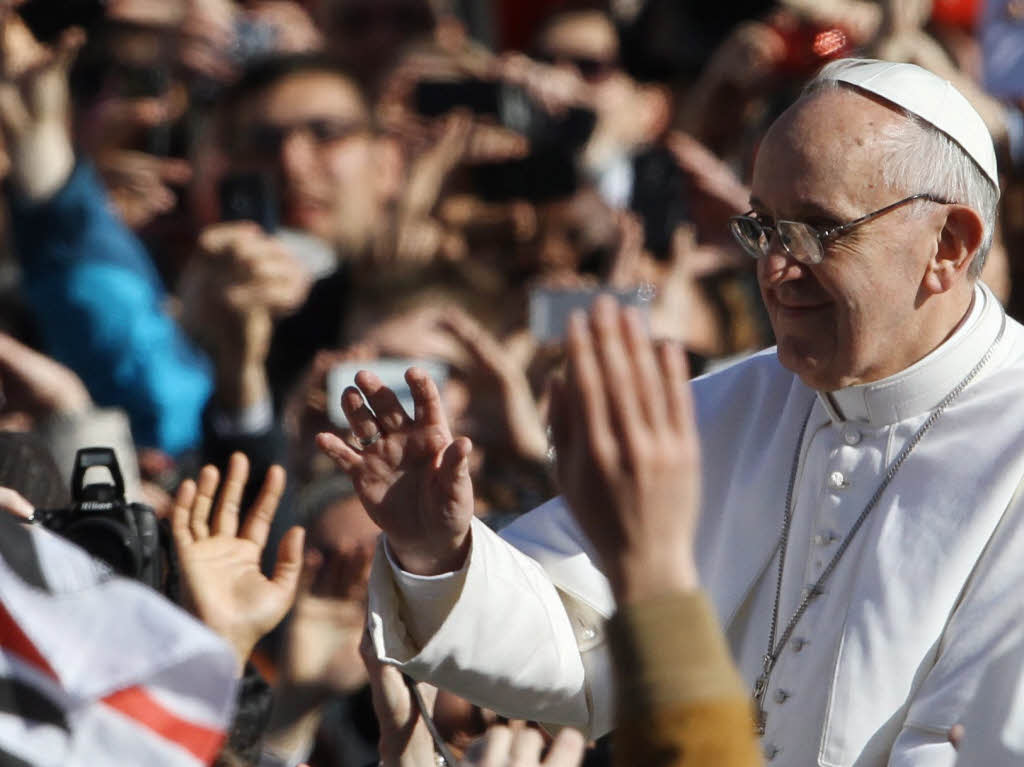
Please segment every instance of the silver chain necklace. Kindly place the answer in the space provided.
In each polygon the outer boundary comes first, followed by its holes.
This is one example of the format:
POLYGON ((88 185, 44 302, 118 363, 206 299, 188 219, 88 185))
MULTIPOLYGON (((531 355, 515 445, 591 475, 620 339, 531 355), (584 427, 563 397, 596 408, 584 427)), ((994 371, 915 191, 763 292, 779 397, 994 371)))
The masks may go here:
POLYGON ((792 503, 805 433, 814 405, 813 399, 801 426, 798 438, 787 489, 783 527, 778 545, 779 557, 775 595, 767 651, 763 657, 762 674, 754 681, 753 698, 756 708, 755 732, 759 735, 764 735, 767 715, 763 703, 772 672, 794 629, 812 601, 823 593, 823 587, 858 531, 910 454, 947 408, 978 374, 990 359, 1005 330, 1007 317, 1004 312, 998 334, 984 355, 966 376, 946 396, 906 444, 890 465, 882 481, 848 532, 819 578, 809 589, 805 589, 801 601, 784 628, 781 637, 776 641, 785 560, 793 511, 792 503))

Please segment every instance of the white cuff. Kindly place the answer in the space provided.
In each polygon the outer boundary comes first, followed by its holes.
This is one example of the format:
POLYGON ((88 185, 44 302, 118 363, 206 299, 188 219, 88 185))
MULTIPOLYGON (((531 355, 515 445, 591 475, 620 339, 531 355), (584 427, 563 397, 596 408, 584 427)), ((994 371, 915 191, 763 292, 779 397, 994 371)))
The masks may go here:
POLYGON ((392 572, 395 585, 401 601, 400 614, 414 642, 421 648, 434 636, 455 605, 462 591, 470 558, 468 554, 463 567, 456 571, 432 576, 416 575, 403 570, 398 564, 389 547, 386 536, 382 536, 384 553, 392 572), (415 609, 408 608, 415 604, 415 609))

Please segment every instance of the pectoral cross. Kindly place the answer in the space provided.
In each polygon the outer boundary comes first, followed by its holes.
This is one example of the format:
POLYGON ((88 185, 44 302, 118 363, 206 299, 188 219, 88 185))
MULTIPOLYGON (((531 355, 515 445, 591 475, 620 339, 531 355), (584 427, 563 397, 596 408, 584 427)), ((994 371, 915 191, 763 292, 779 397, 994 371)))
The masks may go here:
POLYGON ((763 669, 762 673, 755 681, 753 689, 753 701, 755 705, 755 733, 760 736, 764 735, 765 731, 767 714, 764 708, 764 697, 767 691, 771 669, 774 664, 774 659, 770 654, 766 654, 763 658, 763 669))

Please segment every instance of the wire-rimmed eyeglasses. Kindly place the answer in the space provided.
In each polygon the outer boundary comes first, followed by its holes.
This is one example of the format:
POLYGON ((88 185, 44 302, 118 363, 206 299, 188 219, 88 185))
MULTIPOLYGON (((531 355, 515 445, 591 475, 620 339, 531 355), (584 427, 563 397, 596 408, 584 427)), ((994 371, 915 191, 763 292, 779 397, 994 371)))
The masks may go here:
POLYGON ((741 216, 730 217, 730 230, 738 243, 753 258, 758 259, 768 254, 771 246, 771 233, 775 231, 786 253, 799 262, 807 264, 818 264, 823 260, 825 244, 858 226, 912 201, 922 199, 941 204, 953 204, 947 200, 925 193, 907 197, 849 222, 819 230, 804 222, 779 220, 772 225, 767 224, 752 215, 753 211, 741 216))

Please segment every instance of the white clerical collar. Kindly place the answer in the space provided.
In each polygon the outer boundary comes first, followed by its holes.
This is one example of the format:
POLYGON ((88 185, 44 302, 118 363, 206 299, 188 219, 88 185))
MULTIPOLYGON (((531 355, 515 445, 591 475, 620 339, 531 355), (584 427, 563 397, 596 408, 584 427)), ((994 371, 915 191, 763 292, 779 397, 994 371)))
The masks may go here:
POLYGON ((1002 327, 1003 309, 988 287, 979 282, 975 285, 974 298, 967 316, 950 338, 929 354, 903 371, 878 381, 853 386, 830 392, 818 392, 818 399, 835 425, 851 420, 865 422, 874 427, 882 427, 925 412, 935 407, 965 377, 992 345, 1002 327))

